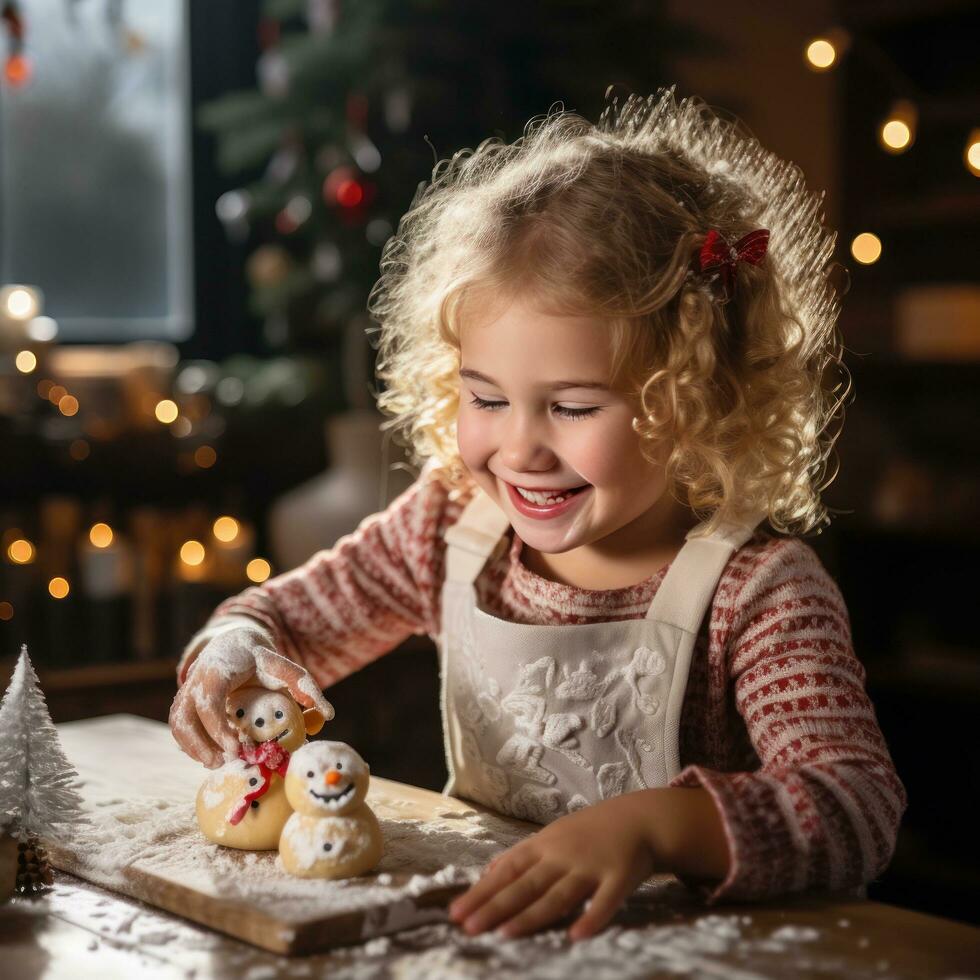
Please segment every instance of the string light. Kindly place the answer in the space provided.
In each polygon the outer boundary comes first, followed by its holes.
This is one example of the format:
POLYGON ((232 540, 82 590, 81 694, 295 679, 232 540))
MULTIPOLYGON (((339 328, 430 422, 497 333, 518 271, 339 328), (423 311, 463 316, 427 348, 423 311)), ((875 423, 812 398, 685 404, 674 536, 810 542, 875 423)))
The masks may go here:
POLYGON ((210 468, 215 464, 217 457, 215 450, 210 445, 202 445, 195 450, 194 455, 194 462, 199 468, 206 469, 210 468))
POLYGON ((37 360, 36 356, 32 351, 26 350, 22 350, 16 355, 15 364, 17 370, 24 374, 28 374, 34 371, 37 366, 37 360))
POLYGON ((58 402, 58 407, 62 414, 67 417, 71 417, 77 414, 79 407, 78 400, 73 396, 66 393, 58 402))
POLYGON ((224 543, 229 543, 235 540, 239 533, 240 527, 238 521, 229 516, 221 516, 215 520, 212 530, 215 538, 224 543))
POLYGON ((108 524, 100 522, 93 525, 89 532, 89 539, 93 545, 98 548, 106 548, 111 544, 114 536, 112 529, 108 524))
POLYGON ((18 284, 7 286, 0 290, 0 307, 8 318, 19 321, 28 321, 34 319, 39 313, 41 302, 39 291, 32 287, 18 284))
POLYGON ((911 101, 902 99, 893 103, 888 116, 882 123, 879 130, 879 143, 885 151, 894 154, 903 153, 913 145, 916 135, 918 112, 915 105, 911 101))
POLYGON ((54 340, 58 333, 59 328, 57 322, 52 318, 48 316, 37 316, 28 323, 27 330, 27 334, 30 339, 39 343, 46 343, 54 340))
POLYGON ((50 595, 56 599, 63 599, 67 597, 70 591, 70 585, 67 579, 59 576, 51 579, 48 584, 48 590, 50 595))
POLYGON ((851 253, 858 262, 867 265, 877 262, 882 252, 882 243, 877 236, 869 232, 865 232, 856 236, 851 244, 851 253))
POLYGON ((24 538, 19 538, 10 543, 7 549, 7 555, 11 562, 22 565, 31 563, 34 559, 36 552, 32 543, 28 540, 24 538))
POLYGON ((154 413, 157 420, 164 424, 169 424, 175 421, 179 414, 179 409, 175 402, 169 399, 163 399, 156 403, 154 413))
POLYGON ((271 574, 271 567, 269 562, 262 558, 254 558, 248 562, 246 569, 246 574, 249 580, 255 583, 260 583, 265 581, 271 574))
POLYGON ((980 176, 980 128, 973 129, 968 137, 964 152, 964 161, 967 168, 974 176, 980 176))
POLYGON ((204 560, 206 552, 202 543, 192 539, 185 542, 180 549, 180 559, 187 565, 194 566, 198 566, 202 564, 204 560))
POLYGON ((804 49, 804 56, 807 67, 816 72, 823 72, 831 70, 840 60, 851 45, 851 35, 841 27, 834 27, 823 34, 808 41, 804 49))

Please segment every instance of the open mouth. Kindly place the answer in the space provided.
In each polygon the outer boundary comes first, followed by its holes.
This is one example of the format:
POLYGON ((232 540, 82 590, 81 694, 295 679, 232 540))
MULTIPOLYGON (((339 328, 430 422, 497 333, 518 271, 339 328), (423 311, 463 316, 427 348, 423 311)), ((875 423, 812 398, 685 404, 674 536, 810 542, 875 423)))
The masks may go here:
POLYGON ((310 794, 330 807, 334 808, 347 801, 352 797, 355 787, 353 782, 344 789, 334 794, 321 794, 312 789, 309 790, 310 794))
POLYGON ((507 483, 508 496, 516 510, 523 515, 539 519, 548 519, 564 514, 577 507, 580 501, 591 488, 591 484, 585 484, 579 487, 569 489, 558 495, 538 496, 537 502, 528 499, 522 495, 514 485, 507 483))

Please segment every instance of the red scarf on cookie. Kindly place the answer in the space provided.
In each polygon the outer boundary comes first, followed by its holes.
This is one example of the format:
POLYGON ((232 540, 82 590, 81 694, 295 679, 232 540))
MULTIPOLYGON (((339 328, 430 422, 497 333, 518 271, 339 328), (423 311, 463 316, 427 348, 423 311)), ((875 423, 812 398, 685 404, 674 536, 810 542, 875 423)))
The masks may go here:
POLYGON ((250 765, 258 765, 263 782, 253 791, 247 793, 242 801, 237 805, 228 818, 230 824, 237 825, 243 818, 253 801, 264 795, 271 784, 271 773, 277 773, 284 779, 291 754, 278 741, 270 740, 248 748, 241 746, 238 757, 250 765))

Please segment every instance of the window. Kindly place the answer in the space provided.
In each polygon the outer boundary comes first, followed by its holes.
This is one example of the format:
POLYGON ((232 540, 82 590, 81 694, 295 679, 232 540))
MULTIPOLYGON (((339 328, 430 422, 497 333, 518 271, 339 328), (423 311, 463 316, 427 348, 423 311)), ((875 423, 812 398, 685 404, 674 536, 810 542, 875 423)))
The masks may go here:
POLYGON ((184 340, 193 329, 192 245, 188 20, 185 0, 166 0, 125 4, 118 0, 31 0, 23 4, 25 52, 33 68, 29 82, 18 88, 0 84, 0 283, 27 283, 42 290, 45 313, 59 322, 59 342, 122 342, 141 339, 184 340))

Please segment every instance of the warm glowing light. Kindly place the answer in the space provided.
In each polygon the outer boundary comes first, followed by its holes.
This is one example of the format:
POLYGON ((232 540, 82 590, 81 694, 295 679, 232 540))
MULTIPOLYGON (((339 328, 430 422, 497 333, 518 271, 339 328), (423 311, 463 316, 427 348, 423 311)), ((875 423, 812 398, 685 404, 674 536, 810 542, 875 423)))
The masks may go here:
POLYGON ((964 161, 967 168, 974 176, 980 176, 980 128, 975 128, 969 135, 964 152, 964 161))
POLYGON ((7 552, 8 557, 13 563, 20 564, 27 564, 33 561, 35 556, 35 549, 32 543, 26 539, 21 538, 13 541, 8 547, 7 552))
POLYGON ((893 119, 885 122, 881 129, 880 138, 883 144, 888 148, 895 150, 904 150, 911 144, 911 131, 908 125, 902 120, 893 119))
POLYGON ((212 467, 216 461, 217 456, 215 450, 210 446, 206 445, 202 445, 195 450, 194 457, 194 461, 197 466, 204 469, 212 467))
POLYGON ((202 543, 196 540, 188 540, 180 547, 180 558, 185 564, 193 566, 198 566, 204 561, 205 555, 205 549, 202 543))
POLYGON ((869 232, 865 232, 856 236, 851 244, 851 253, 856 260, 863 264, 872 264, 878 260, 882 251, 882 243, 877 236, 869 232))
POLYGON ((8 621, 12 619, 14 615, 14 606, 9 602, 3 600, 0 604, 0 621, 8 621))
POLYGON ((21 373, 28 374, 35 370, 37 366, 37 360, 36 356, 32 351, 26 350, 22 350, 16 355, 15 362, 15 366, 21 373))
POLYGON ((912 101, 905 99, 899 99, 892 104, 887 117, 882 123, 878 135, 879 143, 885 151, 894 154, 905 152, 912 146, 915 140, 918 116, 918 109, 912 101))
POLYGON ((38 314, 40 304, 37 291, 29 287, 18 285, 12 285, 0 291, 0 303, 7 317, 17 320, 31 320, 38 314))
POLYGON ((67 389, 60 385, 54 384, 48 391, 47 398, 52 404, 57 405, 64 396, 68 394, 67 389))
POLYGON ((70 590, 69 582, 64 577, 55 577, 50 580, 48 584, 48 590, 50 595, 56 599, 63 599, 69 594, 70 590))
POLYGON ((829 69, 837 61, 837 52, 832 42, 827 38, 822 37, 813 40, 806 47, 806 57, 809 64, 813 69, 821 71, 829 69))
POLYGON ((175 421, 179 414, 179 409, 175 402, 169 399, 164 399, 156 403, 154 410, 155 417, 162 423, 169 424, 175 421))
POLYGON ((69 454, 72 459, 76 461, 81 461, 87 458, 90 453, 90 447, 88 442, 83 439, 77 439, 72 441, 69 447, 69 454))
POLYGON ((89 532, 89 538, 92 544, 98 548, 106 548, 111 544, 114 536, 111 527, 107 524, 99 522, 93 525, 89 532))
POLYGON ((69 417, 76 415, 79 409, 79 405, 78 401, 74 396, 66 394, 58 402, 58 408, 64 416, 69 417))
POLYGON ((233 518, 229 516, 221 516, 213 523, 213 535, 221 542, 228 543, 234 540, 239 534, 239 523, 233 518))
POLYGON ((271 567, 269 562, 262 558, 254 558, 247 563, 246 570, 246 574, 249 580, 256 583, 264 582, 271 575, 271 567))

